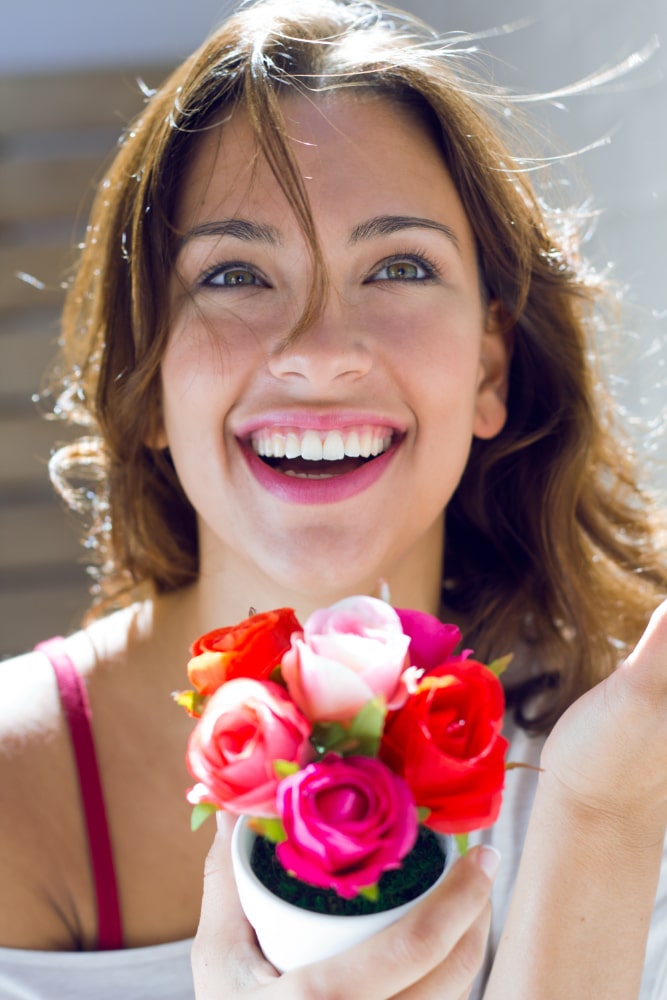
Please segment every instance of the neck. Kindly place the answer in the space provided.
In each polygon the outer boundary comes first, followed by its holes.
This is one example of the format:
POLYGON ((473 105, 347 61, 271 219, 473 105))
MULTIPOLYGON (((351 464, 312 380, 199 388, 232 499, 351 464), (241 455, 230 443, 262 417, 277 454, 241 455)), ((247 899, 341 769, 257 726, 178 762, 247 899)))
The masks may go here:
POLYGON ((293 608, 302 623, 317 608, 326 607, 345 597, 357 594, 387 597, 394 606, 426 611, 437 616, 441 608, 442 553, 442 529, 438 523, 406 554, 391 564, 357 576, 350 572, 327 575, 326 568, 316 567, 320 571, 302 574, 301 586, 294 585, 294 580, 287 571, 284 582, 273 579, 232 551, 227 550, 217 566, 204 560, 199 579, 191 587, 160 599, 156 611, 159 615, 161 605, 173 622, 178 622, 191 641, 195 636, 215 628, 233 624, 253 613, 286 606, 293 608))

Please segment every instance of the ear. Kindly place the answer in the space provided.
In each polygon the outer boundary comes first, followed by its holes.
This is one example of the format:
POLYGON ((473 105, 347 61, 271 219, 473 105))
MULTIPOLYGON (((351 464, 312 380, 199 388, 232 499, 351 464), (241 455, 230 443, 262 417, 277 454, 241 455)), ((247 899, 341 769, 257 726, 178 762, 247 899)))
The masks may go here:
POLYGON ((150 410, 149 422, 146 432, 143 437, 143 444, 148 448, 155 451, 165 450, 169 444, 168 438, 163 419, 161 402, 153 404, 150 410))
POLYGON ((488 304, 480 354, 480 369, 473 432, 476 437, 482 439, 490 439, 499 434, 505 424, 507 416, 507 400, 511 354, 511 332, 508 328, 505 311, 497 300, 493 300, 488 304))
POLYGON ((156 430, 150 433, 145 436, 143 442, 146 447, 155 451, 165 450, 168 446, 168 439, 164 428, 161 424, 156 430))

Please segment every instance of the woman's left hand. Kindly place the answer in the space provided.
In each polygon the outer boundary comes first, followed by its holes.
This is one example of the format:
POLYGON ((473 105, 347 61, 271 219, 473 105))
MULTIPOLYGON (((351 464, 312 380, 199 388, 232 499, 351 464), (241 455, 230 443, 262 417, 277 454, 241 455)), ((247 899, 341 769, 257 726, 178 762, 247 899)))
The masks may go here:
POLYGON ((532 1000, 536 997, 564 1000, 581 996, 619 1000, 639 996, 646 945, 661 864, 667 816, 667 602, 656 611, 635 650, 612 675, 573 704, 555 726, 543 749, 538 787, 508 915, 484 1000, 532 1000))
POLYGON ((541 761, 543 772, 541 779, 560 791, 570 805, 607 823, 626 825, 649 837, 662 836, 667 826, 667 601, 654 612, 644 634, 626 661, 609 677, 578 700, 564 713, 546 742, 541 761))

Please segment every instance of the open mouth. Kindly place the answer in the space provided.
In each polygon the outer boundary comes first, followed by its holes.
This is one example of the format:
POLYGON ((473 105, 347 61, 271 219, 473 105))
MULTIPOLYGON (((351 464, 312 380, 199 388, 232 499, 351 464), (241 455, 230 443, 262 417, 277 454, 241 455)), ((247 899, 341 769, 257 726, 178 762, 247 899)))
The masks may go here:
POLYGON ((394 429, 383 426, 360 425, 353 427, 324 431, 310 429, 304 430, 292 427, 278 427, 264 428, 251 434, 250 443, 253 451, 263 463, 286 476, 304 479, 327 479, 344 475, 358 469, 389 450, 395 438, 394 429))

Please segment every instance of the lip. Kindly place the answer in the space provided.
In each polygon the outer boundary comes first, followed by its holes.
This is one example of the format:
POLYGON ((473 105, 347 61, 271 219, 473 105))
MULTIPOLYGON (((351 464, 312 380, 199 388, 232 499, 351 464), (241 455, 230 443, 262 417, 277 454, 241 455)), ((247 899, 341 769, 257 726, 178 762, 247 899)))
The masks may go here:
MULTIPOLYGON (((277 499, 291 504, 312 505, 333 504, 353 497, 368 489, 380 479, 395 457, 402 440, 402 436, 393 441, 388 450, 352 471, 325 479, 305 479, 287 476, 277 471, 262 461, 246 443, 239 442, 240 448, 250 472, 259 484, 277 499)), ((309 425, 313 429, 324 429, 321 425, 317 426, 309 425)), ((301 418, 299 426, 306 427, 301 418)), ((265 421, 260 426, 268 426, 265 421)), ((338 423, 337 427, 345 426, 338 423)))
POLYGON ((305 430, 329 431, 363 424, 365 425, 389 428, 399 435, 403 435, 406 429, 394 420, 381 414, 361 410, 357 411, 348 410, 335 412, 322 412, 291 410, 272 410, 270 414, 259 416, 234 428, 234 434, 241 441, 260 429, 287 426, 293 426, 305 430))

